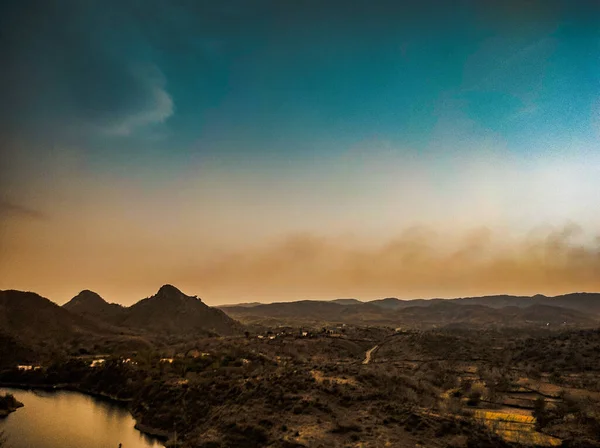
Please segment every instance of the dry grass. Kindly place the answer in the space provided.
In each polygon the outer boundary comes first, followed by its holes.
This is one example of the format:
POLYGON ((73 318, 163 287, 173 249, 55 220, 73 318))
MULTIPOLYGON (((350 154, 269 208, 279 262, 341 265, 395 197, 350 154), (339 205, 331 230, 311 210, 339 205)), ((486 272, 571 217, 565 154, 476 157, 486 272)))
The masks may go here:
POLYGON ((547 396, 558 397, 562 391, 579 398, 586 398, 588 397, 593 399, 600 400, 600 392, 593 391, 571 387, 553 384, 546 381, 533 380, 526 378, 519 378, 518 384, 530 390, 536 391, 547 396))
POLYGON ((325 376, 322 371, 315 370, 311 370, 310 372, 316 382, 320 384, 327 380, 332 384, 348 384, 356 386, 358 384, 354 378, 346 378, 331 376, 325 376))
POLYGON ((539 446, 559 446, 561 443, 560 439, 535 431, 535 418, 528 413, 520 412, 515 412, 511 409, 510 411, 486 410, 479 410, 475 411, 475 418, 479 419, 489 428, 507 441, 512 442, 516 442, 524 445, 539 446))

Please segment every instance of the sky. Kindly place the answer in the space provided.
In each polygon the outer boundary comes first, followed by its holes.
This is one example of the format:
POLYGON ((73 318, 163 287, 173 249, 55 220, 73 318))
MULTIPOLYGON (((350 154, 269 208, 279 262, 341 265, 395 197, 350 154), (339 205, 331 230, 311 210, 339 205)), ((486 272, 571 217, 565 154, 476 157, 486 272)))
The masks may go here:
POLYGON ((62 304, 83 289, 93 289, 109 301, 130 304, 171 283, 211 304, 353 297, 366 300, 384 297, 417 298, 497 294, 550 294, 600 290, 600 3, 593 1, 328 1, 4 0, 0 10, 0 289, 31 290, 62 304))

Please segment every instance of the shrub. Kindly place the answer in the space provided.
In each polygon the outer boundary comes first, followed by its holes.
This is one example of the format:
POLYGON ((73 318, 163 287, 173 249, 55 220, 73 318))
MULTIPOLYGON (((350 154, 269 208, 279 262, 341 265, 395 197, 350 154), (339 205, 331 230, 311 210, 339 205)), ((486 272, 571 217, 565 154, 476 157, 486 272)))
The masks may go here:
POLYGON ((467 401, 467 405, 473 407, 478 406, 481 400, 481 392, 477 390, 474 390, 469 393, 467 401))

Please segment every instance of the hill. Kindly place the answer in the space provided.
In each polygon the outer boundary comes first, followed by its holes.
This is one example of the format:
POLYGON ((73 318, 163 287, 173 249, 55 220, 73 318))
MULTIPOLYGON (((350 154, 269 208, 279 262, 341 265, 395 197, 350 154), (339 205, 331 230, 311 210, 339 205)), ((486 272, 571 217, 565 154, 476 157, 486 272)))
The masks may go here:
POLYGON ((159 333, 187 334, 192 333, 215 333, 221 335, 229 335, 239 333, 243 330, 242 325, 231 318, 221 310, 207 306, 198 297, 186 295, 172 285, 163 285, 155 295, 140 301, 125 310, 124 315, 119 321, 119 325, 131 328, 136 328, 159 333))
POLYGON ((10 367, 20 363, 30 363, 37 359, 38 355, 35 349, 29 346, 15 337, 4 333, 0 330, 0 369, 10 367))
POLYGON ((172 285, 163 285, 156 294, 140 301, 129 307, 109 303, 97 294, 88 290, 84 290, 64 305, 63 308, 102 324, 133 331, 142 331, 146 333, 167 334, 211 334, 228 335, 240 333, 242 329, 242 325, 232 319, 221 310, 207 306, 198 297, 186 295, 172 285))
POLYGON ((159 339, 154 336, 169 335, 223 335, 238 334, 243 331, 243 326, 229 317, 223 311, 206 306, 200 299, 186 295, 173 286, 165 285, 153 296, 143 300, 128 308, 108 303, 91 291, 83 291, 62 307, 35 293, 12 290, 0 291, 0 363, 13 365, 18 362, 32 362, 53 354, 116 353, 146 349, 159 339))
POLYGON ((462 305, 452 301, 439 301, 427 307, 421 306, 410 307, 395 311, 396 323, 409 327, 459 326, 464 327, 476 327, 480 326, 491 327, 521 327, 530 326, 554 328, 568 326, 586 327, 598 325, 598 320, 578 311, 546 305, 533 305, 523 308, 514 306, 499 308, 494 308, 476 304, 462 305))
POLYGON ((347 298, 343 299, 336 299, 331 302, 337 303, 343 305, 359 305, 363 303, 359 300, 351 298, 347 298))
POLYGON ((418 306, 427 307, 440 302, 448 302, 460 305, 480 305, 492 308, 497 308, 512 307, 525 308, 534 305, 542 305, 565 308, 593 314, 594 315, 600 315, 600 293, 573 293, 552 297, 548 297, 543 295, 527 296, 495 295, 491 296, 471 297, 447 299, 426 299, 402 300, 395 298, 390 298, 375 300, 367 302, 382 308, 395 310, 410 307, 418 306))
POLYGON ((253 307, 258 305, 262 305, 262 303, 258 302, 252 302, 248 303, 244 303, 230 304, 221 305, 219 308, 223 309, 231 307, 253 307))
POLYGON ((225 309, 229 315, 246 323, 264 323, 268 321, 293 325, 300 322, 305 324, 348 323, 363 324, 386 321, 385 315, 379 307, 364 303, 348 305, 341 304, 334 301, 317 301, 305 300, 294 302, 286 302, 258 305, 253 307, 237 306, 230 306, 225 309))
POLYGON ((450 301, 455 299, 417 299, 405 300, 394 298, 387 298, 383 299, 379 299, 366 302, 382 308, 394 310, 405 308, 418 306, 422 306, 426 307, 431 305, 437 302, 444 301, 450 301))
POLYGON ((65 354, 84 353, 96 347, 101 347, 104 351, 124 347, 140 346, 140 343, 123 334, 107 325, 70 312, 51 301, 34 293, 11 290, 0 291, 0 366, 13 365, 17 363, 27 363, 38 362, 43 358, 57 354, 65 354))
POLYGON ((124 316, 126 308, 120 305, 106 302, 101 296, 94 292, 89 290, 84 290, 63 305, 63 308, 73 313, 112 323, 124 316))
POLYGON ((233 317, 247 323, 272 324, 276 323, 292 325, 296 323, 319 325, 344 323, 360 325, 374 325, 397 326, 411 328, 426 328, 448 326, 481 326, 485 325, 513 327, 520 326, 580 326, 584 327, 597 325, 599 320, 595 316, 572 309, 529 302, 528 306, 521 307, 515 306, 493 307, 480 304, 453 300, 416 300, 416 305, 410 306, 412 301, 398 301, 402 305, 396 306, 395 299, 385 299, 382 306, 371 302, 345 305, 335 301, 302 301, 267 304, 250 307, 228 307, 226 312, 233 317))
POLYGON ((34 293, 12 290, 0 291, 0 327, 5 334, 12 335, 25 342, 43 342, 49 339, 64 341, 78 335, 97 333, 104 331, 96 323, 72 313, 49 300, 34 293))

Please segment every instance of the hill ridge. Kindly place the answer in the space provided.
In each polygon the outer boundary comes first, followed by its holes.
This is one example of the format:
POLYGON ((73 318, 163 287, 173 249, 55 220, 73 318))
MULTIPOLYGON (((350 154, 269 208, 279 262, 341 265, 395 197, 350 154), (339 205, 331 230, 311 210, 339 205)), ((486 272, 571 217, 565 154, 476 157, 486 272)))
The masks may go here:
POLYGON ((600 322, 600 294, 590 293, 574 293, 561 296, 549 297, 539 295, 530 297, 504 295, 450 299, 428 299, 404 300, 389 298, 359 303, 352 302, 340 303, 336 301, 310 301, 306 300, 257 305, 252 307, 237 306, 229 306, 225 308, 230 315, 246 323, 259 323, 263 321, 281 320, 289 323, 298 320, 314 323, 349 323, 367 325, 379 325, 419 327, 453 325, 459 324, 464 326, 491 325, 516 326, 530 325, 545 326, 570 325, 593 326, 600 322))
POLYGON ((164 333, 200 332, 206 334, 235 334, 241 331, 242 325, 229 317, 222 310, 208 306, 198 297, 185 294, 178 288, 170 284, 163 284, 154 295, 142 299, 128 307, 115 304, 110 304, 100 297, 95 297, 93 292, 83 294, 83 297, 79 297, 83 292, 62 306, 80 314, 121 327, 164 333))

